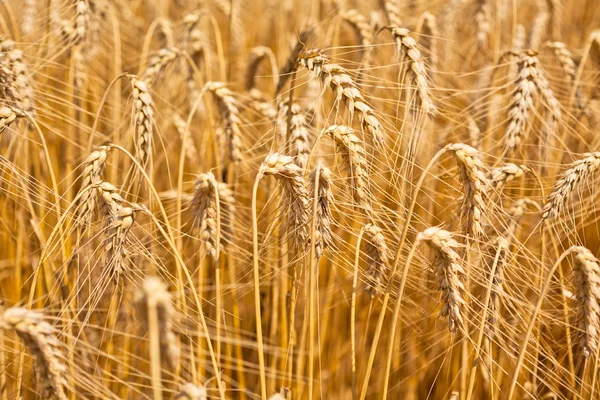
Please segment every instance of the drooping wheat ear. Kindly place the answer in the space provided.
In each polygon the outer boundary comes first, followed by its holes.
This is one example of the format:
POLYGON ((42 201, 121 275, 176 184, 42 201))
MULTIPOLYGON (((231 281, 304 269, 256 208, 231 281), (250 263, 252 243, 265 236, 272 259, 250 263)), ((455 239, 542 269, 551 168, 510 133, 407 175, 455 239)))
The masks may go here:
POLYGON ((171 48, 175 46, 173 26, 170 19, 165 18, 158 18, 157 25, 159 32, 162 36, 164 40, 164 46, 162 47, 171 48))
POLYGON ((15 43, 11 40, 3 40, 0 44, 0 50, 4 53, 1 57, 2 67, 2 71, 1 75, 4 87, 3 90, 6 96, 6 100, 11 101, 10 105, 27 112, 33 112, 35 92, 29 74, 28 67, 24 60, 24 56, 22 51, 16 48, 15 43))
POLYGON ((310 26, 305 29, 299 34, 298 39, 294 47, 291 51, 289 56, 286 62, 279 72, 279 77, 276 89, 275 96, 279 93, 290 77, 296 70, 298 66, 298 59, 302 51, 305 47, 306 43, 311 37, 314 31, 314 27, 310 26))
POLYGON ((69 42, 74 61, 75 79, 75 86, 81 89, 86 79, 85 71, 86 69, 86 48, 85 43, 90 30, 91 16, 90 10, 86 0, 75 0, 75 12, 73 21, 59 21, 63 35, 69 42))
POLYGON ((82 181, 80 191, 82 195, 79 200, 81 205, 79 210, 80 216, 79 221, 80 227, 84 228, 90 224, 95 211, 98 192, 96 186, 100 186, 102 173, 106 165, 108 154, 111 148, 108 146, 101 146, 92 152, 83 163, 82 181))
POLYGON ((553 135, 557 133, 562 116, 560 104, 554 95, 542 70, 538 69, 537 72, 535 82, 545 103, 549 110, 546 114, 546 121, 544 125, 542 143, 541 150, 542 148, 542 155, 545 154, 546 147, 552 148, 553 135))
POLYGON ((490 26, 490 12, 489 7, 486 0, 477 0, 477 3, 475 12, 474 17, 477 29, 476 30, 476 35, 478 47, 483 48, 487 47, 488 43, 488 38, 491 27, 490 26))
MULTIPOLYGON (((187 135, 186 141, 181 144, 184 148, 186 156, 191 163, 196 163, 198 159, 198 152, 196 147, 190 135, 187 135)), ((173 124, 177 131, 181 139, 183 141, 185 136, 186 122, 176 112, 173 116, 173 124)))
POLYGON ((311 137, 308 130, 307 113, 297 103, 293 103, 290 109, 287 101, 280 103, 277 119, 278 133, 281 137, 286 138, 288 143, 290 143, 291 155, 295 157, 294 162, 302 168, 306 168, 306 166, 312 145, 311 137), (288 125, 287 123, 288 113, 291 113, 290 127, 290 131, 287 132, 288 125))
POLYGON ((333 202, 332 181, 330 169, 326 167, 319 161, 316 166, 311 172, 309 176, 310 182, 309 193, 313 201, 317 201, 317 214, 315 224, 315 247, 316 257, 320 258, 325 250, 331 245, 332 241, 331 224, 332 218, 330 206, 333 202), (317 171, 319 172, 318 189, 317 197, 314 198, 317 171))
MULTIPOLYGON (((363 55, 366 56, 370 54, 369 49, 373 42, 373 38, 372 31, 370 24, 366 17, 361 14, 355 9, 352 9, 347 11, 343 12, 342 17, 353 29, 356 35, 358 43, 360 44, 363 50, 363 55)), ((368 63, 368 59, 363 59, 363 63, 368 63)))
POLYGON ((201 13, 192 13, 186 15, 183 20, 183 28, 184 32, 182 49, 183 47, 197 63, 198 60, 198 55, 205 52, 207 49, 207 42, 206 37, 199 24, 201 17, 201 13))
POLYGON ((176 60, 180 53, 179 49, 171 48, 167 48, 165 49, 161 49, 157 55, 151 58, 150 62, 146 68, 140 76, 139 79, 145 82, 148 86, 152 86, 156 77, 167 67, 167 65, 176 60))
POLYGON ((330 63, 328 57, 319 50, 313 49, 302 53, 298 61, 300 65, 317 75, 321 80, 324 87, 330 87, 336 97, 337 102, 343 100, 348 108, 349 118, 351 123, 353 119, 354 113, 358 113, 361 122, 362 128, 368 132, 371 136, 373 141, 376 146, 383 146, 384 140, 384 129, 378 118, 375 116, 374 111, 366 102, 350 75, 339 65, 330 63))
MULTIPOLYGON (((504 292, 503 288, 504 276, 504 271, 508 257, 509 245, 509 241, 502 237, 497 237, 489 244, 489 253, 492 257, 485 257, 486 270, 488 275, 488 280, 490 279, 489 275, 493 272, 491 288, 489 295, 489 299, 485 333, 488 338, 493 339, 495 335, 500 309, 500 299, 504 292), (493 270, 494 262, 496 262, 495 271, 493 270)), ((483 305, 486 299, 482 299, 483 305)))
POLYGON ((251 50, 246 70, 245 90, 249 91, 254 88, 256 84, 255 79, 258 68, 263 61, 268 58, 268 56, 271 51, 269 47, 263 46, 257 46, 251 50))
POLYGON ((572 163, 570 168, 561 175, 558 180, 554 183, 552 192, 548 196, 542 212, 542 219, 552 219, 558 216, 567 200, 576 188, 582 183, 587 181, 600 166, 600 152, 585 153, 583 158, 572 163))
POLYGON ((132 86, 133 108, 132 112, 133 116, 133 124, 135 131, 134 135, 135 151, 135 155, 138 161, 144 166, 148 163, 152 153, 152 138, 153 132, 154 116, 152 108, 153 100, 146 82, 136 78, 132 78, 131 81, 132 86))
POLYGON ((452 234, 438 227, 431 227, 417 235, 417 240, 425 242, 434 252, 433 264, 440 291, 442 293, 441 298, 443 305, 440 315, 442 317, 448 317, 448 325, 450 332, 454 332, 463 325, 463 320, 461 310, 465 303, 462 294, 465 288, 461 280, 464 271, 459 261, 459 257, 455 249, 458 247, 458 242, 452 238, 452 234))
POLYGON ((13 122, 19 118, 25 117, 25 115, 22 111, 12 107, 6 106, 2 106, 0 109, 0 134, 10 126, 13 122))
MULTIPOLYGON (((126 243, 128 239, 128 235, 134 223, 136 212, 142 209, 140 206, 132 203, 130 207, 126 207, 117 205, 115 214, 109 220, 106 237, 105 251, 107 255, 106 263, 109 269, 111 278, 118 282, 123 274, 126 273, 126 262, 128 251, 126 248, 126 243)), ((113 202, 112 206, 117 202, 113 202)))
POLYGON ((542 42, 547 36, 547 31, 549 16, 547 12, 540 12, 536 17, 530 31, 528 42, 528 48, 533 49, 539 49, 542 42))
MULTIPOLYGON (((568 79, 570 85, 574 84, 576 78, 577 68, 573 59, 573 56, 564 43, 558 41, 550 42, 545 43, 544 45, 552 50, 554 55, 558 61, 564 73, 568 79)), ((576 95, 576 105, 579 110, 586 110, 586 109, 580 87, 577 87, 575 95, 576 95)))
POLYGON ((521 198, 514 202, 510 209, 508 211, 508 215, 512 217, 508 227, 507 232, 510 235, 514 235, 519 225, 521 219, 529 206, 533 207, 537 210, 541 209, 540 208, 538 203, 528 198, 521 198))
POLYGON ((354 130, 346 126, 333 125, 324 130, 323 134, 330 136, 336 144, 337 150, 341 155, 351 180, 350 189, 354 200, 357 206, 361 208, 368 216, 372 215, 372 208, 369 193, 369 180, 367 164, 366 152, 360 139, 354 134, 354 130))
POLYGON ((420 37, 420 41, 423 47, 429 51, 429 63, 432 70, 437 70, 439 64, 438 49, 438 39, 440 35, 437 24, 437 20, 435 16, 429 12, 426 12, 422 14, 423 24, 422 36, 420 37))
POLYGON ((405 28, 401 28, 397 26, 388 26, 396 43, 398 61, 408 63, 408 74, 416 87, 422 109, 431 117, 437 112, 437 110, 431 98, 428 80, 424 63, 416 42, 410 35, 410 31, 405 28))
POLYGON ((580 336, 579 343, 583 355, 587 358, 596 353, 598 345, 598 336, 600 333, 600 265, 598 259, 585 247, 579 246, 574 249, 575 255, 575 264, 573 269, 577 314, 576 318, 580 336))
POLYGON ((177 339, 174 330, 174 322, 175 315, 170 294, 165 283, 158 278, 150 276, 145 279, 140 290, 137 294, 135 301, 145 324, 149 323, 151 312, 155 312, 158 320, 158 333, 160 345, 160 358, 164 362, 171 368, 175 368, 178 362, 180 354, 180 350, 177 344, 177 339))
POLYGON ((175 398, 178 400, 208 400, 208 393, 206 388, 202 385, 195 385, 191 383, 186 383, 181 389, 179 393, 175 398))
POLYGON ((387 21, 389 25, 401 26, 402 24, 397 4, 395 4, 394 0, 380 0, 380 3, 386 17, 387 21))
POLYGON ((536 94, 538 89, 535 80, 538 72, 537 67, 538 58, 524 53, 519 59, 517 64, 519 71, 515 83, 515 87, 508 113, 509 124, 505 132, 503 145, 506 150, 515 150, 520 144, 523 136, 525 132, 530 110, 533 108, 534 95, 536 94))
POLYGON ((224 83, 220 82, 208 82, 204 87, 213 94, 213 99, 218 106, 223 126, 224 140, 229 156, 232 162, 237 162, 242 160, 241 147, 241 143, 240 139, 242 135, 240 127, 241 122, 239 109, 235 98, 233 92, 226 87, 224 83))
POLYGON ((56 335, 57 331, 46 321, 41 313, 19 307, 14 307, 6 310, 0 319, 0 326, 5 330, 14 330, 28 348, 34 358, 42 398, 46 399, 67 400, 65 392, 67 368, 61 348, 61 344, 56 335))
POLYGON ((364 226, 364 233, 366 241, 365 248, 365 252, 368 259, 368 263, 366 288, 369 292, 371 297, 373 299, 382 286, 386 267, 388 263, 388 248, 386 244, 382 229, 371 223, 364 226))
POLYGON ((511 163, 504 164, 505 165, 491 169, 487 176, 486 183, 490 186, 495 190, 499 191, 511 181, 520 177, 526 172, 532 171, 529 168, 523 165, 518 165, 511 163))
POLYGON ((452 144, 447 146, 448 151, 452 152, 457 163, 459 171, 459 178, 463 186, 464 196, 460 208, 460 214, 465 222, 465 233, 477 237, 483 235, 483 229, 481 223, 481 218, 485 211, 485 204, 483 198, 485 190, 485 178, 482 171, 483 165, 479 157, 479 153, 476 149, 464 144, 452 144))
POLYGON ((198 175, 195 185, 195 190, 191 202, 191 207, 195 216, 195 225, 199 230, 201 240, 205 245, 208 253, 215 260, 219 257, 216 250, 217 236, 217 190, 221 209, 221 249, 227 240, 231 239, 232 229, 232 219, 235 213, 234 198, 232 192, 226 184, 217 182, 213 174, 211 172, 198 175))
POLYGON ((551 32, 551 37, 554 41, 560 37, 560 33, 562 21, 562 10, 563 12, 562 0, 546 0, 547 8, 550 15, 549 25, 551 32))
POLYGON ((275 177, 283 189, 283 202, 287 212, 289 228, 293 235, 294 240, 294 244, 298 250, 306 250, 309 244, 308 229, 308 223, 310 219, 310 204, 308 191, 303 174, 303 169, 293 163, 293 157, 289 156, 281 155, 277 153, 270 153, 260 167, 259 174, 275 177))

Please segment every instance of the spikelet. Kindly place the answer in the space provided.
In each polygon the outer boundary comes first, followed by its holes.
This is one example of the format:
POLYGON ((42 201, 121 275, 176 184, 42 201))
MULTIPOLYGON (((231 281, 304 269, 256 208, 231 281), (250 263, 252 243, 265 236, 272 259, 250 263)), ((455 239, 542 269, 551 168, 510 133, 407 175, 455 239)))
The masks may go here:
POLYGON ((139 79, 145 82, 147 86, 151 87, 153 85, 154 81, 159 74, 171 63, 176 60, 180 53, 178 49, 172 48, 165 48, 160 50, 158 54, 151 58, 148 65, 140 76, 139 79))
POLYGON ((109 226, 118 216, 119 210, 121 209, 124 203, 124 199, 120 195, 118 189, 113 185, 107 182, 101 182, 96 186, 102 200, 101 210, 103 215, 107 220, 109 226))
POLYGON ((330 207, 333 202, 332 183, 331 173, 330 169, 326 167, 319 161, 316 166, 311 172, 309 176, 310 182, 309 193, 313 201, 317 201, 317 212, 315 224, 315 249, 316 257, 320 258, 325 250, 331 245, 332 241, 331 223, 332 219, 331 211, 330 207), (314 198, 317 171, 319 171, 318 189, 317 197, 314 198))
POLYGON ((545 206, 542 211, 542 219, 553 219, 559 215, 565 203, 575 189, 589 178, 600 165, 600 152, 584 153, 584 158, 574 162, 568 170, 564 172, 554 184, 552 192, 547 197, 545 206))
POLYGON ((33 112, 34 104, 34 89, 29 74, 28 68, 25 62, 23 52, 16 48, 15 43, 11 40, 3 40, 0 44, 0 50, 2 53, 0 60, 2 64, 2 77, 3 89, 6 99, 11 102, 9 106, 28 112, 33 112))
POLYGON ((154 116, 152 108, 153 100, 147 84, 144 80, 133 78, 131 80, 133 91, 132 90, 133 102, 133 124, 135 132, 134 136, 135 146, 135 156, 142 166, 146 166, 152 154, 152 138, 153 132, 154 116))
POLYGON ((367 283, 366 287, 371 297, 374 298, 383 283, 383 279, 386 267, 388 263, 388 248, 386 244, 382 229, 371 223, 364 226, 364 233, 366 241, 365 250, 367 257, 369 266, 367 270, 367 283))
POLYGON ((441 300, 443 304, 440 317, 448 317, 448 325, 450 332, 454 333, 459 328, 463 326, 463 321, 461 310, 465 304, 462 294, 464 290, 464 286, 461 281, 461 276, 465 273, 459 262, 459 257, 455 249, 458 247, 458 243, 452 237, 451 233, 438 227, 431 227, 417 235, 417 240, 424 242, 433 250, 434 254, 433 264, 441 295, 441 300))
POLYGON ((226 87, 224 83, 220 82, 208 82, 204 87, 213 94, 213 98, 219 109, 224 130, 224 141, 230 158, 232 162, 237 162, 242 160, 241 147, 241 143, 240 139, 242 135, 240 127, 241 122, 239 109, 236 101, 233 92, 226 87))
POLYGON ((0 319, 0 326, 5 330, 14 330, 28 348, 34 358, 42 399, 68 400, 63 390, 67 383, 66 378, 67 369, 61 349, 61 344, 56 337, 56 331, 48 322, 44 321, 43 314, 20 307, 14 307, 6 310, 0 319))
MULTIPOLYGON (((491 289, 489 294, 490 298, 489 300, 485 331, 487 337, 493 339, 496 332, 500 309, 500 299, 504 292, 503 286, 504 278, 504 271, 509 249, 509 241, 501 237, 497 237, 490 243, 489 250, 490 257, 485 257, 486 271, 488 275, 487 281, 493 269, 493 265, 497 253, 497 262, 494 275, 491 279, 492 280, 491 289)), ((483 305, 486 299, 481 299, 483 305)))
POLYGON ((598 335, 600 332, 600 267, 598 259, 585 247, 578 246, 574 248, 575 256, 575 264, 573 269, 577 315, 576 319, 579 330, 579 344, 584 357, 588 358, 596 353, 598 346, 598 335))
POLYGON ((447 150, 452 152, 456 160, 459 171, 459 179, 463 185, 464 195, 460 209, 461 218, 465 221, 465 234, 472 235, 478 237, 483 235, 483 231, 481 223, 481 219, 485 210, 485 205, 483 200, 483 196, 485 191, 485 178, 482 172, 483 165, 478 156, 479 152, 475 149, 465 144, 452 144, 447 146, 447 150))
POLYGON ((287 101, 280 103, 277 119, 278 134, 285 138, 286 136, 291 149, 291 155, 294 156, 294 162, 302 168, 306 168, 306 166, 312 145, 311 138, 308 129, 308 124, 306 118, 307 113, 297 104, 293 103, 290 109, 287 101), (291 113, 290 130, 291 131, 287 132, 288 113, 291 113))
POLYGON ((336 97, 336 101, 342 101, 347 105, 350 121, 353 120, 354 112, 359 115, 362 127, 370 134, 376 146, 382 146, 384 142, 384 132, 383 127, 374 113, 374 111, 366 102, 353 80, 341 66, 329 62, 329 58, 320 51, 313 49, 302 53, 298 61, 300 65, 317 75, 321 80, 324 87, 330 87, 336 97))
POLYGON ((303 169, 293 163, 293 157, 277 154, 279 153, 270 153, 266 158, 260 167, 259 174, 267 176, 274 176, 280 184, 283 190, 283 202, 286 209, 289 227, 292 233, 296 249, 301 250, 306 250, 309 244, 308 229, 308 222, 310 218, 308 190, 306 186, 303 174, 303 169))
POLYGON ((176 397, 176 399, 181 400, 207 400, 208 396, 207 389, 202 385, 195 385, 191 383, 186 383, 181 389, 180 393, 176 397))
POLYGON ((424 64, 419 50, 418 50, 416 41, 410 35, 410 31, 405 28, 401 28, 397 26, 389 26, 388 28, 391 32, 396 42, 397 50, 397 56, 399 61, 408 63, 409 69, 409 76, 415 84, 422 108, 429 116, 433 116, 437 111, 435 106, 431 98, 428 80, 424 64))
POLYGON ((22 111, 8 106, 0 106, 0 134, 6 130, 14 122, 19 118, 25 117, 22 111))
POLYGON ((160 345, 160 359, 164 362, 171 368, 176 368, 179 360, 180 352, 174 330, 174 322, 175 312, 172 304, 171 295, 167 290, 166 284, 156 277, 149 276, 145 279, 140 290, 138 292, 135 301, 138 307, 143 320, 147 327, 150 317, 150 312, 154 308, 158 319, 158 334, 160 345))
POLYGON ((174 34, 172 24, 170 20, 165 18, 157 18, 157 27, 159 32, 162 36, 164 44, 165 45, 162 47, 171 48, 175 46, 174 34))
POLYGON ((530 169, 523 165, 516 165, 512 163, 508 163, 502 166, 497 167, 489 171, 486 181, 489 186, 496 190, 501 190, 505 185, 511 181, 520 177, 526 172, 530 171, 530 169))
POLYGON ((354 130, 346 126, 336 125, 332 125, 323 131, 323 134, 331 137, 334 141, 338 151, 341 155, 350 177, 351 182, 350 187, 351 193, 356 204, 359 207, 370 216, 373 212, 369 195, 369 179, 367 165, 366 152, 359 138, 354 134, 354 130))
POLYGON ((218 183, 213 175, 211 172, 198 175, 195 185, 195 190, 191 202, 191 207, 195 216, 195 226, 199 229, 201 241, 205 244, 208 253, 216 260, 219 256, 216 252, 217 234, 217 208, 216 210, 217 190, 219 197, 219 204, 221 208, 221 246, 231 239, 232 231, 232 222, 235 212, 234 200, 232 192, 225 183, 218 183))

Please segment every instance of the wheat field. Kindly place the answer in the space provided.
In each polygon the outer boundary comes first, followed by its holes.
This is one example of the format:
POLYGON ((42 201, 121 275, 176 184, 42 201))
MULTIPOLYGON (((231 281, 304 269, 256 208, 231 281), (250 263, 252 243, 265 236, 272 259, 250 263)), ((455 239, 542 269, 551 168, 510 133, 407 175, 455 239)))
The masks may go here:
POLYGON ((149 399, 157 400, 424 399, 600 399, 600 210, 595 209, 600 199, 600 4, 591 0, 1 0, 0 13, 0 400, 149 399))

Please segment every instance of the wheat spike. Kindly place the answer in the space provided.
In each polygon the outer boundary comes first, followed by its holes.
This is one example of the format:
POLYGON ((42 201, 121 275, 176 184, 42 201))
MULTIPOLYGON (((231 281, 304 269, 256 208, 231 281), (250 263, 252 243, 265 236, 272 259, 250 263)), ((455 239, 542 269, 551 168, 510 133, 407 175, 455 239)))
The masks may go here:
POLYGON ((386 244, 382 229, 371 223, 364 226, 364 233, 366 240, 365 252, 368 258, 367 281, 366 287, 370 294, 371 298, 374 298, 383 283, 385 269, 388 263, 388 248, 386 244))
POLYGON ((417 235, 417 240, 424 242, 433 250, 434 254, 433 264, 440 291, 442 293, 441 298, 443 305, 440 315, 442 317, 448 317, 448 325, 450 332, 454 333, 459 328, 463 326, 463 321, 461 310, 465 304, 462 294, 464 290, 464 286, 460 278, 465 273, 459 262, 459 257, 455 249, 458 247, 458 243, 452 237, 451 233, 438 227, 431 227, 417 235))
POLYGON ((0 326, 5 330, 14 330, 29 349, 35 360, 41 395, 45 399, 68 400, 63 388, 67 385, 66 378, 67 369, 61 349, 61 344, 56 337, 56 330, 46 321, 41 313, 19 307, 14 307, 6 310, 0 319, 0 326))
POLYGON ((312 145, 311 137, 309 133, 307 119, 307 114, 296 102, 291 105, 291 111, 287 101, 281 103, 279 109, 277 116, 278 134, 287 139, 291 146, 291 155, 295 157, 295 163, 302 168, 306 168, 306 166, 312 145), (291 113, 290 127, 290 131, 287 132, 288 125, 287 123, 288 113, 291 113))
POLYGON ((233 92, 226 87, 224 83, 220 82, 208 82, 205 87, 208 91, 212 93, 213 98, 219 109, 223 125, 227 151, 232 162, 237 162, 242 160, 241 147, 241 139, 242 133, 240 127, 241 122, 239 109, 236 101, 233 92))
POLYGON ((600 332, 600 265, 598 260, 587 248, 579 246, 574 248, 575 256, 575 263, 573 271, 574 276, 575 296, 577 311, 577 316, 576 318, 580 337, 579 342, 583 355, 587 358, 596 353, 598 346, 598 335, 600 332))
POLYGON ((325 250, 331 245, 332 241, 331 223, 332 219, 331 211, 330 207, 333 202, 332 183, 331 173, 330 169, 326 167, 319 161, 317 165, 311 172, 309 176, 310 181, 309 194, 314 197, 317 171, 319 172, 318 189, 316 198, 312 200, 317 202, 317 214, 315 224, 315 247, 316 257, 320 258, 325 250))
POLYGON ((504 165, 490 170, 487 176, 486 181, 493 189, 497 190, 501 190, 507 184, 511 181, 520 177, 526 172, 530 171, 530 169, 523 165, 517 165, 512 163, 508 163, 504 165))
POLYGON ((128 239, 128 235, 134 223, 136 213, 142 209, 139 205, 133 204, 129 207, 120 206, 117 204, 115 213, 109 220, 108 231, 106 237, 106 243, 104 249, 107 255, 107 265, 110 269, 110 276, 119 281, 121 276, 127 272, 126 267, 126 261, 128 254, 126 247, 126 243, 128 239))
POLYGON ((192 383, 187 383, 182 386, 181 390, 175 399, 182 400, 208 400, 208 393, 206 388, 202 385, 195 385, 192 383))
POLYGON ((400 18, 397 4, 394 4, 394 0, 380 0, 381 7, 384 11, 387 21, 389 25, 401 26, 402 22, 400 18))
MULTIPOLYGON (((497 262, 494 274, 492 280, 491 290, 489 294, 490 297, 488 305, 488 310, 486 324, 486 334, 490 339, 494 338, 496 332, 500 309, 500 299, 504 292, 503 286, 504 280, 504 271, 509 249, 509 241, 501 237, 497 237, 490 243, 489 250, 490 257, 486 257, 485 262, 488 275, 492 273, 493 263, 497 257, 497 262)), ((483 298, 482 303, 486 300, 483 298)))
POLYGON ((479 153, 476 149, 464 144, 452 144, 447 146, 447 150, 452 152, 456 160, 459 171, 459 178, 463 185, 464 194, 460 209, 461 218, 465 221, 465 233, 478 237, 483 235, 483 230, 481 224, 481 219, 485 211, 485 204, 483 200, 485 189, 485 178, 482 172, 483 165, 479 157, 479 153))
POLYGON ((309 195, 303 174, 303 169, 293 163, 293 157, 289 156, 281 155, 277 153, 270 153, 266 158, 260 167, 259 174, 267 176, 274 176, 280 184, 283 190, 283 200, 287 213, 289 228, 292 232, 296 248, 300 250, 305 250, 309 244, 308 230, 309 212, 309 195))
POLYGON ((149 276, 145 279, 136 297, 135 302, 138 306, 141 314, 145 323, 148 324, 150 310, 155 308, 158 319, 160 350, 160 358, 171 368, 176 368, 180 355, 180 351, 174 331, 174 323, 175 313, 172 303, 171 294, 168 292, 166 284, 156 277, 149 276))
POLYGON ((324 87, 330 87, 334 93, 337 101, 344 101, 348 108, 349 117, 351 123, 355 112, 359 115, 362 127, 370 134, 375 145, 382 146, 384 142, 384 130, 378 118, 375 116, 374 111, 366 102, 356 85, 354 81, 340 65, 329 63, 329 58, 319 50, 312 49, 307 51, 300 55, 299 64, 310 71, 316 74, 321 80, 324 87))
POLYGON ((152 138, 153 132, 154 116, 152 108, 153 100, 147 84, 144 80, 134 78, 131 80, 133 91, 133 123, 135 131, 135 156, 142 166, 146 166, 152 154, 152 138))
POLYGON ((542 219, 553 219, 559 215, 565 203, 572 193, 580 184, 588 179, 600 165, 600 152, 584 153, 584 158, 574 162, 568 170, 564 172, 554 184, 552 191, 546 199, 546 203, 542 211, 542 219))
POLYGON ((79 224, 83 228, 89 225, 96 207, 96 199, 98 192, 97 186, 101 183, 101 176, 106 164, 107 159, 110 146, 101 146, 90 154, 83 164, 82 181, 80 191, 82 194, 79 201, 81 205, 80 210, 80 217, 79 224))
POLYGON ((171 63, 176 60, 180 53, 178 49, 172 48, 166 48, 160 50, 158 54, 152 57, 148 65, 140 76, 139 79, 145 82, 147 86, 151 87, 153 85, 154 81, 159 74, 171 63))

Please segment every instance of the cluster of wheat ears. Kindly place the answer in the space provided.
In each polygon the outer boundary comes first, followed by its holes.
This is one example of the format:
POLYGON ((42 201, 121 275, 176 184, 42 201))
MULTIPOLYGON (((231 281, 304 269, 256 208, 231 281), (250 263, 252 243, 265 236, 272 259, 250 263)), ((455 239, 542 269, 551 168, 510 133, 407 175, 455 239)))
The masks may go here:
POLYGON ((2 0, 0 9, 0 399, 250 399, 594 399, 600 397, 600 212, 596 209, 600 196, 600 8, 594 0, 2 0))

